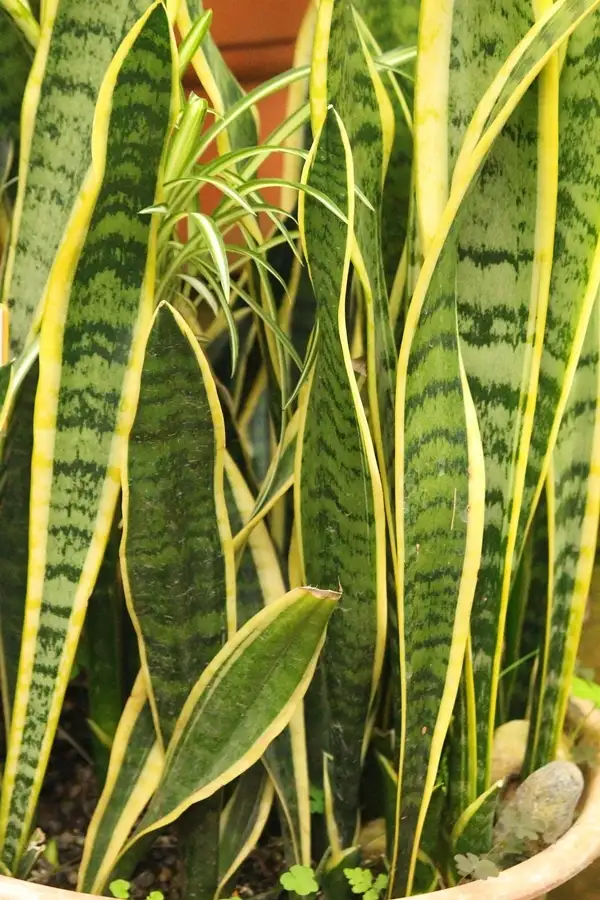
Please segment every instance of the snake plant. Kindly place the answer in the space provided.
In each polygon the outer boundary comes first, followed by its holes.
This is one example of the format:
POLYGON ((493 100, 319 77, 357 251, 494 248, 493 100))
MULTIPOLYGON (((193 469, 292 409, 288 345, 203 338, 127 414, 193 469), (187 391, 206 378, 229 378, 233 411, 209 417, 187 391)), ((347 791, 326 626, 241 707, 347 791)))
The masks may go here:
POLYGON ((5 873, 27 876, 37 804, 75 662, 87 687, 91 749, 101 790, 83 847, 78 889, 102 895, 114 875, 127 878, 166 827, 176 831, 187 898, 229 897, 239 867, 267 828, 277 830, 288 866, 316 866, 320 887, 330 900, 346 900, 352 890, 343 872, 359 865, 375 820, 390 897, 406 897, 458 883, 457 854, 488 855, 505 785, 495 775, 494 738, 499 725, 527 720, 518 756, 523 777, 563 753, 562 737, 593 565, 600 512, 600 160, 600 81, 595 60, 600 33, 600 0, 323 0, 308 5, 293 68, 246 93, 229 70, 210 35, 211 15, 199 0, 44 0, 0 0, 0 241, 2 272, 0 551, 0 680, 6 747, 0 803, 0 857, 5 873), (288 114, 269 136, 260 135, 260 101, 286 90, 288 114), (282 157, 282 178, 263 178, 260 165, 273 153, 282 157), (185 93, 182 80, 190 68, 201 88, 185 93), (207 188, 220 193, 215 207, 206 206, 207 188))

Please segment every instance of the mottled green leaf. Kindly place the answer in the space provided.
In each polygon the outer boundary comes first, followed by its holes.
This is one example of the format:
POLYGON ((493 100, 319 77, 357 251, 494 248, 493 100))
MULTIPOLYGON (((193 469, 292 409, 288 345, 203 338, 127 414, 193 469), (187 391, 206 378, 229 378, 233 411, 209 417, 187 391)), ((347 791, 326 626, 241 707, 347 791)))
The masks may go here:
POLYGON ((53 0, 56 16, 49 41, 42 40, 34 65, 36 78, 31 80, 25 93, 20 182, 15 219, 18 224, 14 231, 7 269, 3 296, 11 311, 11 349, 16 354, 23 350, 31 327, 39 326, 39 317, 49 275, 76 199, 91 161, 91 142, 93 117, 100 86, 118 45, 137 19, 150 6, 150 0, 117 0, 109 5, 99 0, 82 3, 77 0, 53 0))
POLYGON ((177 819, 191 804, 211 796, 223 786, 252 766, 260 757, 273 738, 283 730, 308 687, 324 640, 326 627, 339 595, 312 589, 299 589, 291 592, 263 609, 230 639, 201 676, 186 702, 167 752, 163 776, 151 802, 125 852, 143 836, 177 819))
POLYGON ((307 728, 312 763, 311 782, 322 785, 322 753, 328 753, 334 821, 329 823, 334 864, 343 849, 353 845, 357 823, 361 766, 369 732, 369 717, 382 666, 386 626, 384 509, 382 489, 371 439, 353 371, 345 325, 345 306, 354 200, 353 162, 348 140, 338 113, 330 109, 316 144, 309 176, 310 183, 325 191, 348 218, 349 227, 312 198, 307 198, 301 219, 307 259, 316 298, 319 329, 317 357, 301 415, 295 487, 297 518, 305 582, 329 590, 341 585, 343 614, 331 622, 319 676, 307 699, 313 721, 307 728))
POLYGON ((547 597, 546 626, 539 662, 539 677, 532 710, 526 774, 530 774, 555 758, 561 740, 590 586, 598 529, 600 506, 600 479, 598 473, 600 449, 600 310, 596 302, 555 445, 547 478, 548 508, 551 532, 550 551, 551 591, 547 597))
MULTIPOLYGON (((29 629, 21 657, 19 681, 5 771, 0 818, 4 862, 11 868, 15 866, 26 841, 86 608, 107 541, 118 496, 123 434, 130 425, 131 406, 122 398, 128 381, 135 377, 135 366, 129 367, 139 320, 147 319, 152 298, 151 276, 145 279, 149 243, 154 231, 149 217, 140 217, 138 211, 154 201, 164 136, 169 126, 172 89, 171 37, 164 7, 158 6, 130 32, 128 52, 115 62, 103 87, 103 100, 94 120, 95 136, 101 158, 86 188, 89 194, 99 190, 83 253, 78 262, 68 241, 64 243, 50 305, 46 311, 40 346, 40 386, 36 398, 32 484, 29 574, 24 626, 29 629), (74 278, 69 300, 63 278, 74 278)), ((91 210, 83 203, 71 228, 84 230, 91 210)))

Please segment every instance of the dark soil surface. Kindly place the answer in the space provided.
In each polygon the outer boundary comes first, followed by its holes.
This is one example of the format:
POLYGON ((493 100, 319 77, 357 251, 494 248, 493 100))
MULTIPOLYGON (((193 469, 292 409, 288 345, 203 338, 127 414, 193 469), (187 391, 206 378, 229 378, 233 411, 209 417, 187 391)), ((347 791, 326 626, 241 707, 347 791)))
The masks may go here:
MULTIPOLYGON (((75 889, 86 832, 98 798, 99 791, 94 769, 89 731, 85 718, 85 688, 76 681, 70 686, 48 768, 38 810, 37 824, 45 834, 48 851, 39 858, 30 876, 32 881, 66 889, 75 889)), ((228 893, 246 900, 274 900, 280 893, 279 876, 285 867, 281 842, 278 838, 268 838, 258 847, 244 863, 228 893)), ((159 837, 154 846, 137 868, 131 881, 131 900, 144 900, 150 891, 161 890, 166 900, 181 900, 180 877, 176 838, 167 834, 159 837)))

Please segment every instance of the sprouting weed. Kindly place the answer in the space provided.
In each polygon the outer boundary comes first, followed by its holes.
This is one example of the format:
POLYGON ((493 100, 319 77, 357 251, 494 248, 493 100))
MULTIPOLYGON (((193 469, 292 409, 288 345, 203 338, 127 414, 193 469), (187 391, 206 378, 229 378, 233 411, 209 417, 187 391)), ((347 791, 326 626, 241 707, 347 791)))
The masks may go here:
POLYGON ((323 790, 311 784, 310 789, 310 812, 314 814, 320 814, 324 813, 324 794, 323 790))
POLYGON ((293 892, 301 896, 307 896, 314 893, 318 890, 319 886, 313 870, 310 866, 297 865, 293 865, 288 872, 283 873, 280 878, 281 885, 288 891, 293 892))
MULTIPOLYGON (((112 895, 119 900, 130 900, 131 883, 124 879, 117 879, 109 884, 109 889, 112 895)), ((164 895, 162 891, 158 890, 154 890, 148 894, 146 900, 164 900, 164 895)))
POLYGON ((456 864, 458 873, 464 878, 470 878, 473 880, 484 880, 490 878, 499 877, 500 871, 496 864, 491 860, 485 857, 480 857, 472 853, 458 854, 454 857, 456 864))
POLYGON ((363 900, 379 900, 380 894, 388 885, 388 876, 384 873, 379 874, 374 880, 371 870, 360 867, 355 868, 346 868, 343 870, 353 893, 363 895, 363 900))

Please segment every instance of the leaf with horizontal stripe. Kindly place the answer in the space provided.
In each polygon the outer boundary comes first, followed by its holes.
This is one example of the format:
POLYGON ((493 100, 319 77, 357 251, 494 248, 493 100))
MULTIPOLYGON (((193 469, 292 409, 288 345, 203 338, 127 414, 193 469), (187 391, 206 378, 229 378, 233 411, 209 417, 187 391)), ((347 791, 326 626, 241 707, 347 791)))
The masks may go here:
POLYGON ((121 562, 129 606, 139 634, 141 659, 148 679, 148 692, 155 709, 157 729, 167 746, 184 703, 193 685, 236 627, 234 562, 230 530, 223 489, 225 443, 223 419, 215 386, 205 356, 180 314, 164 303, 157 309, 146 348, 137 411, 129 439, 124 497, 124 533, 121 562))
MULTIPOLYGON (((458 237, 457 294, 460 339, 465 368, 480 424, 486 467, 486 517, 482 559, 472 613, 472 639, 476 713, 478 778, 476 796, 487 788, 496 715, 499 667, 520 504, 531 426, 531 413, 537 384, 532 343, 541 346, 550 268, 545 264, 545 293, 534 290, 542 252, 552 251, 552 226, 556 197, 558 63, 555 59, 535 88, 526 94, 490 150, 481 172, 461 207, 458 237), (543 248, 536 234, 536 216, 547 220, 551 228, 543 248), (538 93, 542 111, 538 119, 538 93)), ((478 103, 511 50, 527 32, 534 16, 530 1, 499 0, 494 5, 458 0, 453 11, 449 76, 449 153, 452 164, 456 162, 466 129, 478 103), (488 41, 491 51, 481 54, 481 40, 488 41)))
MULTIPOLYGON (((157 732, 167 746, 186 698, 203 671, 236 627, 235 573, 232 541, 223 487, 225 443, 225 429, 216 386, 202 350, 182 317, 166 304, 159 305, 146 347, 137 412, 128 443, 126 486, 124 490, 124 538, 122 546, 122 570, 129 607, 138 632, 143 669, 148 679, 148 692, 155 715, 157 732)), ((194 808, 177 824, 184 857, 185 897, 216 893, 218 882, 218 835, 221 801, 220 797, 194 808)))
POLYGON ((371 206, 359 199, 355 206, 354 241, 352 260, 366 296, 367 326, 367 373, 371 426, 382 478, 389 522, 391 526, 391 496, 388 482, 393 466, 393 418, 396 357, 381 249, 382 240, 381 219, 383 185, 393 141, 394 127, 393 111, 380 76, 377 72, 366 44, 360 33, 351 0, 322 0, 319 7, 311 73, 311 108, 313 132, 317 133, 324 120, 328 103, 332 104, 339 114, 347 131, 354 161, 356 183, 371 206))
POLYGON ((20 178, 15 213, 15 220, 2 297, 11 311, 11 349, 15 355, 23 350, 31 328, 38 328, 50 273, 87 171, 92 161, 91 148, 93 118, 100 87, 117 47, 138 18, 150 5, 149 0, 117 0, 109 5, 99 0, 82 3, 77 0, 49 0, 45 4, 41 35, 24 99, 19 167, 20 178))
POLYGON ((337 111, 330 108, 314 147, 308 177, 309 184, 326 191, 333 202, 347 216, 348 226, 321 204, 309 197, 302 201, 300 219, 307 260, 317 304, 319 335, 316 361, 302 404, 297 453, 295 487, 296 520, 304 580, 326 590, 341 585, 343 614, 332 620, 323 654, 320 679, 306 698, 311 722, 306 732, 313 747, 311 781, 320 785, 323 754, 328 754, 333 806, 328 826, 333 865, 342 851, 353 844, 358 824, 360 774, 369 735, 374 698, 382 669, 387 619, 385 580, 386 553, 383 493, 373 444, 352 366, 346 328, 346 296, 354 217, 354 168, 349 139, 337 111))
POLYGON ((23 642, 0 811, 4 863, 11 869, 18 862, 31 823, 85 613, 107 541, 118 496, 124 442, 133 417, 140 367, 140 339, 149 325, 153 299, 155 223, 138 212, 154 202, 165 134, 170 126, 174 75, 170 28, 163 6, 155 6, 130 32, 111 65, 100 92, 93 133, 95 165, 85 185, 75 218, 56 264, 40 342, 40 384, 35 405, 29 566, 23 642), (78 262, 79 234, 88 230, 85 248, 78 262))
POLYGON ((557 221, 549 308, 540 374, 540 387, 527 472, 517 552, 521 553, 526 532, 533 516, 537 498, 541 493, 545 474, 575 372, 600 282, 600 164, 593 147, 600 138, 600 109, 594 99, 600 92, 599 74, 592 63, 600 36, 600 12, 596 11, 579 26, 569 41, 560 80, 560 108, 559 112, 560 146, 557 221))
POLYGON ((600 503, 600 308, 596 302, 555 445, 547 477, 550 506, 550 589, 547 598, 546 628, 539 663, 539 677, 534 697, 526 767, 527 773, 534 771, 556 757, 564 727, 567 707, 590 587, 597 539, 600 503))
POLYGON ((396 524, 399 558, 397 586, 399 638, 401 718, 399 784, 394 851, 391 874, 394 893, 410 896, 423 830, 458 689, 469 632, 469 621, 480 559, 483 530, 485 476, 482 449, 477 420, 460 353, 456 317, 455 275, 456 267, 456 233, 452 232, 445 244, 425 294, 416 293, 409 309, 399 360, 396 417, 396 524))

